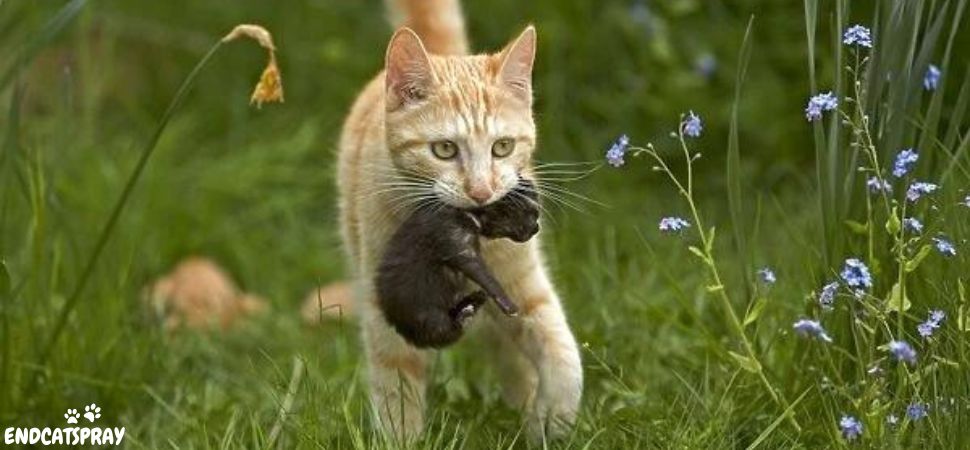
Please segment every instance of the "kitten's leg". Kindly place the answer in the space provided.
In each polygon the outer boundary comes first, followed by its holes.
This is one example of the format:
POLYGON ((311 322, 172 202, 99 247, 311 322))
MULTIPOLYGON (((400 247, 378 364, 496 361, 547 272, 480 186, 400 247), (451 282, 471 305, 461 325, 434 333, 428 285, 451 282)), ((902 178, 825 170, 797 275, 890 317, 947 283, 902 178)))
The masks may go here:
POLYGON ((427 353, 409 344, 386 323, 378 310, 376 299, 366 302, 368 307, 362 308, 362 333, 368 368, 371 403, 378 425, 385 436, 396 438, 399 442, 404 443, 412 440, 420 434, 424 425, 425 390, 427 382, 427 353))
POLYGON ((496 279, 480 257, 476 256, 458 256, 451 259, 449 263, 457 270, 479 285, 484 291, 494 299, 498 307, 507 315, 512 316, 518 314, 518 309, 516 305, 512 303, 503 287, 496 279))
POLYGON ((530 436, 534 440, 559 437, 567 433, 576 419, 582 393, 583 375, 578 346, 569 328, 558 298, 542 266, 537 261, 510 289, 520 308, 520 316, 516 318, 495 317, 497 322, 506 327, 507 332, 536 367, 539 382, 535 397, 527 416, 527 424, 530 436))

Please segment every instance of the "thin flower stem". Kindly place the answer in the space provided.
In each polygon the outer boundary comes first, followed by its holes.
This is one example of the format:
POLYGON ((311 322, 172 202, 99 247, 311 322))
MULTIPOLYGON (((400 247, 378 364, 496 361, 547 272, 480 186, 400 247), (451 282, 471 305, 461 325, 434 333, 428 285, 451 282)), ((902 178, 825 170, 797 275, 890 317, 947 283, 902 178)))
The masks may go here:
MULTIPOLYGON (((858 52, 855 52, 855 68, 853 75, 854 80, 853 85, 855 101, 855 110, 858 122, 850 121, 858 131, 873 171, 880 187, 879 191, 888 215, 895 216, 890 200, 889 193, 882 187, 889 186, 882 173, 877 151, 871 135, 869 117, 865 113, 866 96, 867 92, 863 89, 859 74, 860 65, 858 52)), ((893 234, 896 246, 897 280, 899 300, 897 315, 897 334, 901 336, 903 332, 903 312, 906 297, 905 274, 905 241, 906 233, 903 221, 906 217, 907 202, 903 200, 899 215, 893 218, 901 225, 893 234)), ((874 223, 870 223, 870 261, 874 260, 872 237, 874 223)), ((869 205, 870 217, 874 220, 874 216, 869 205)), ((870 202, 867 195, 867 204, 870 202)), ((889 298, 892 300, 892 291, 889 298)))
MULTIPOLYGON (((727 293, 723 283, 713 255, 713 236, 707 232, 693 197, 693 160, 683 134, 683 126, 678 128, 678 140, 683 151, 687 167, 687 181, 686 186, 673 172, 665 161, 656 151, 651 144, 646 147, 631 147, 630 150, 634 156, 644 153, 648 155, 656 161, 660 170, 666 174, 686 200, 699 237, 703 245, 701 251, 704 256, 704 261, 722 307, 728 316, 728 324, 741 342, 745 356, 755 363, 757 376, 773 400, 785 411, 789 411, 789 404, 778 392, 768 379, 751 342, 745 332, 743 323, 733 308, 731 300, 727 293)), ((786 414, 789 423, 799 432, 801 428, 791 413, 786 414)))

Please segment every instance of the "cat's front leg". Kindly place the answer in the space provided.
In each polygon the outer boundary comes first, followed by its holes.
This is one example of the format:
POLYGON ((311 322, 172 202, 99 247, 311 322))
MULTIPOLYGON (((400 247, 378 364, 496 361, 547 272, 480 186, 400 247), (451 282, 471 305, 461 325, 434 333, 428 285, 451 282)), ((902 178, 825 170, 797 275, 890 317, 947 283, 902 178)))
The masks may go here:
POLYGON ((520 284, 513 295, 520 307, 520 316, 516 318, 496 318, 514 329, 513 335, 522 350, 535 366, 538 376, 538 387, 526 417, 529 434, 533 440, 540 441, 544 439, 561 437, 570 431, 578 413, 583 385, 583 376, 579 350, 574 337, 567 323, 558 298, 541 267, 536 267, 533 272, 520 284))
POLYGON ((400 443, 406 443, 421 435, 424 425, 425 394, 428 374, 426 352, 416 348, 409 344, 388 325, 376 308, 376 299, 367 303, 369 307, 362 308, 362 326, 363 342, 366 354, 371 403, 377 424, 385 436, 394 438, 400 443))

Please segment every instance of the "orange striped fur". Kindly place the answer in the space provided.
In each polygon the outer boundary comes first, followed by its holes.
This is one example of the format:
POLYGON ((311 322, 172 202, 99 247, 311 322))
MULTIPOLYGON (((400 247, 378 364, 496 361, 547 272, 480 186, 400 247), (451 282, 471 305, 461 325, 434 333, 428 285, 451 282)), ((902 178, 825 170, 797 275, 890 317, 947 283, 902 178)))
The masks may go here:
MULTIPOLYGON (((532 109, 531 79, 537 35, 531 25, 499 53, 465 56, 467 44, 458 0, 389 0, 407 27, 399 29, 388 43, 384 70, 365 87, 347 117, 339 145, 338 184, 342 239, 354 272, 354 312, 360 316, 373 407, 378 424, 389 435, 407 439, 415 436, 423 429, 428 352, 410 346, 388 326, 378 310, 373 280, 386 243, 402 221, 414 208, 427 207, 432 199, 464 208, 495 201, 514 187, 520 174, 529 177, 537 139, 532 109), (431 143, 448 140, 458 145, 457 157, 442 160, 431 151, 431 143), (515 150, 503 158, 492 155, 492 143, 503 138, 515 139, 515 150)), ((523 410, 531 437, 563 435, 575 420, 583 385, 579 352, 546 269, 537 237, 523 245, 507 240, 483 241, 483 257, 514 300, 524 307, 521 316, 509 319, 490 306, 476 320, 486 322, 496 348, 494 367, 500 372, 505 400, 523 410)))

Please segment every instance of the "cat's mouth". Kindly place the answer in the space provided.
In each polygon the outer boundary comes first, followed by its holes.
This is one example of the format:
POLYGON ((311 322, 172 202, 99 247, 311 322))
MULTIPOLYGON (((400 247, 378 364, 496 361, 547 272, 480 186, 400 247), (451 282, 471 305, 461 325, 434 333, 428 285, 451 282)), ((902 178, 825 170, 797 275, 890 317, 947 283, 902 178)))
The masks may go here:
POLYGON ((493 194, 486 202, 479 203, 456 191, 452 188, 444 187, 440 184, 434 184, 433 192, 438 201, 446 205, 460 209, 467 210, 472 210, 481 208, 489 205, 502 198, 506 194, 497 195, 493 194))

